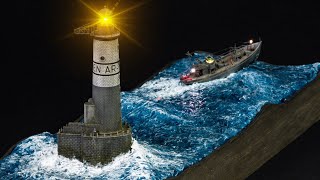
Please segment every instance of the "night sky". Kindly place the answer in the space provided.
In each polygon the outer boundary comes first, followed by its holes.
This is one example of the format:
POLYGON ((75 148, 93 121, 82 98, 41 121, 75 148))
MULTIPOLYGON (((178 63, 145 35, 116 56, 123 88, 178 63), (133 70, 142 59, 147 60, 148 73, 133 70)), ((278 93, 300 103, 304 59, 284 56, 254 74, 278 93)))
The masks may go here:
MULTIPOLYGON (((274 64, 287 65, 309 64, 320 61, 320 11, 316 1, 230 1, 222 0, 218 1, 208 0, 185 1, 171 0, 155 0, 145 1, 122 0, 115 12, 128 8, 140 2, 147 2, 138 8, 121 15, 119 19, 123 28, 139 45, 122 35, 120 39, 121 78, 121 87, 123 91, 129 90, 139 86, 171 62, 184 56, 186 51, 201 50, 214 52, 251 39, 258 40, 259 36, 263 41, 262 51, 259 60, 274 64)), ((72 34, 73 29, 90 22, 95 15, 77 0, 37 0, 27 1, 18 0, 11 2, 2 3, 2 49, 1 81, 2 101, 1 116, 2 122, 0 134, 0 156, 9 148, 18 141, 29 136, 46 131, 53 133, 68 122, 77 119, 83 112, 83 104, 91 95, 92 51, 92 39, 87 36, 77 36, 72 34)), ((320 127, 319 123, 276 156, 253 175, 251 179, 272 179, 276 178, 319 179, 320 149, 319 141, 320 135, 320 127)), ((85 2, 98 9, 102 8, 105 1, 87 0, 85 2)), ((107 1, 111 4, 116 1, 107 1)))

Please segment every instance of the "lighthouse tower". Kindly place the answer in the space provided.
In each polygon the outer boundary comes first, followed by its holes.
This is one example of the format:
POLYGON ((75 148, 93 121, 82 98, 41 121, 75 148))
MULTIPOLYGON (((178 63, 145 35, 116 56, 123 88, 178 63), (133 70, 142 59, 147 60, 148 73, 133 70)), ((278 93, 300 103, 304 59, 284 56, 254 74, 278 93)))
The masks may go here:
POLYGON ((93 36, 93 54, 92 77, 92 97, 84 105, 84 113, 83 118, 80 118, 79 122, 71 122, 58 131, 58 154, 70 158, 75 157, 80 160, 93 164, 110 162, 113 158, 121 153, 126 152, 130 149, 132 142, 131 130, 129 126, 122 123, 121 115, 120 92, 120 72, 119 43, 118 38, 121 34, 114 26, 111 18, 113 13, 105 7, 99 13, 101 20, 94 26, 86 26, 75 29, 75 34, 87 34, 93 36))
POLYGON ((108 18, 111 14, 111 13, 108 9, 104 8, 100 12, 106 19, 101 20, 104 21, 98 25, 96 30, 93 33, 94 38, 93 41, 93 58, 92 93, 92 99, 95 106, 95 117, 85 117, 85 121, 89 122, 94 121, 102 125, 101 130, 106 131, 115 131, 121 129, 121 120, 120 97, 120 71, 119 48, 118 38, 120 35, 119 31, 114 28, 108 18))

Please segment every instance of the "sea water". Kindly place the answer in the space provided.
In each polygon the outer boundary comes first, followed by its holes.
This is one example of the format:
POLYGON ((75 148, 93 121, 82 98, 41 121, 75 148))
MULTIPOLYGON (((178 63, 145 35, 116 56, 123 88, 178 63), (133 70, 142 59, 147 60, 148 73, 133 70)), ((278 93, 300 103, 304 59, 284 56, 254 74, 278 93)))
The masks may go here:
POLYGON ((0 177, 4 179, 163 179, 174 176, 211 153, 231 138, 235 136, 249 124, 265 103, 277 104, 285 102, 296 92, 316 77, 320 69, 320 63, 296 66, 278 66, 258 61, 238 72, 230 75, 226 78, 203 83, 194 84, 187 86, 179 82, 179 76, 187 70, 195 62, 193 58, 185 58, 177 61, 140 87, 130 92, 121 92, 122 111, 123 119, 131 125, 133 136, 132 151, 117 156, 110 164, 94 166, 72 159, 57 155, 57 135, 45 132, 28 138, 19 143, 10 155, 0 161, 0 177))

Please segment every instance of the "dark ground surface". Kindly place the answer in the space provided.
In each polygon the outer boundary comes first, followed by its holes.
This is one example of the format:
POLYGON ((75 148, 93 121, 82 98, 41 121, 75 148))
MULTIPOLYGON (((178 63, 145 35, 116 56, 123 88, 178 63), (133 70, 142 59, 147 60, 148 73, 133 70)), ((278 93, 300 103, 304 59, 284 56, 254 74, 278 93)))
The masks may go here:
MULTIPOLYGON (((252 122, 240 134, 233 138, 213 153, 195 165, 188 168, 174 179, 198 179, 200 174, 202 179, 242 179, 246 178, 260 167, 267 161, 275 155, 309 128, 314 125, 310 131, 314 130, 318 126, 314 124, 320 119, 320 74, 316 79, 301 90, 289 101, 283 104, 273 105, 265 105, 252 122)), ((312 147, 304 146, 306 152, 308 157, 301 157, 300 154, 294 146, 304 137, 302 136, 294 142, 290 149, 282 151, 283 156, 298 156, 292 157, 291 161, 295 162, 300 161, 300 166, 294 166, 295 163, 277 170, 272 169, 272 163, 281 157, 281 153, 268 163, 261 168, 261 171, 269 171, 269 174, 257 172, 248 179, 320 179, 319 175, 312 172, 319 170, 319 166, 300 169, 301 165, 305 165, 309 164, 313 154, 313 163, 320 162, 318 158, 314 156, 318 152, 312 147), (299 172, 303 170, 309 172, 303 175, 299 172)), ((309 131, 305 134, 310 135, 309 131)))
POLYGON ((251 180, 283 179, 300 180, 304 179, 307 180, 316 180, 320 179, 320 167, 316 165, 320 163, 320 156, 318 155, 320 152, 320 147, 313 144, 319 142, 320 118, 318 122, 309 129, 303 134, 267 162, 255 172, 250 176, 246 179, 251 180), (279 164, 284 164, 284 166, 276 166, 279 164))

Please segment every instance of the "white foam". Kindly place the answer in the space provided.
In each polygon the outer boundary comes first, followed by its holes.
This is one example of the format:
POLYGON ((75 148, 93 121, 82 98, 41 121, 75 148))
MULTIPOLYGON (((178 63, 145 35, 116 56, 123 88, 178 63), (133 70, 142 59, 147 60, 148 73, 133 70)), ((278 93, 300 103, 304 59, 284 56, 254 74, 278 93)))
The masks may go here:
POLYGON ((219 84, 224 82, 227 81, 234 76, 235 76, 235 73, 231 73, 227 78, 219 79, 202 83, 196 83, 189 85, 185 85, 181 83, 179 79, 175 78, 161 78, 154 80, 149 81, 142 86, 141 89, 145 91, 147 97, 158 99, 164 99, 172 97, 180 96, 189 91, 196 92, 204 89, 210 87, 210 86, 219 84))
POLYGON ((16 154, 9 155, 7 163, 15 163, 16 160, 19 160, 19 167, 15 169, 17 174, 21 175, 22 177, 36 179, 69 179, 78 177, 82 179, 100 178, 113 179, 138 179, 143 178, 150 179, 155 176, 153 169, 157 169, 164 172, 167 176, 171 176, 174 174, 168 174, 169 169, 168 164, 174 165, 177 167, 183 168, 184 164, 182 160, 173 160, 165 157, 170 154, 179 157, 179 154, 172 152, 161 152, 148 145, 142 144, 135 140, 133 140, 132 148, 131 152, 119 155, 110 163, 104 166, 100 165, 94 166, 81 162, 75 159, 69 159, 58 155, 57 149, 57 145, 52 137, 48 143, 48 138, 43 134, 38 134, 27 139, 26 143, 23 143, 18 146, 21 151, 28 150, 33 150, 33 153, 23 153, 25 156, 20 156, 16 154))

